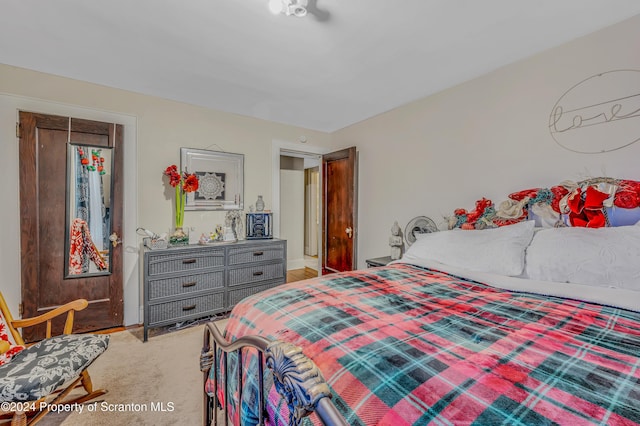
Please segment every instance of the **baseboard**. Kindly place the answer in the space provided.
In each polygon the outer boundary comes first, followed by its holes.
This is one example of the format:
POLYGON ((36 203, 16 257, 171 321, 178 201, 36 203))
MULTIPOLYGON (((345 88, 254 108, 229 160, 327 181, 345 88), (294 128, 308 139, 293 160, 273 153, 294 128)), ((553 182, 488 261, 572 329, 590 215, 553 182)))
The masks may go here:
POLYGON ((303 258, 301 259, 295 259, 291 260, 287 259, 287 270, 290 270, 301 269, 305 268, 305 259, 303 258))

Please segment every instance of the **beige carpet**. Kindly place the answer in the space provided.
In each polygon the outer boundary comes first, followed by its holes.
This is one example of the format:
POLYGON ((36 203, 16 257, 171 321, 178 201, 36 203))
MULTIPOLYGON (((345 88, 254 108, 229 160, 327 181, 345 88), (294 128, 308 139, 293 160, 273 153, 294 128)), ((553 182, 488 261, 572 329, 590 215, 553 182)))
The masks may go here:
MULTIPOLYGON (((142 327, 111 334, 110 344, 106 352, 96 360, 89 370, 95 389, 104 388, 108 390, 107 394, 93 401, 82 404, 83 408, 67 413, 49 413, 38 425, 155 425, 203 425, 203 376, 199 369, 199 359, 205 326, 201 324, 163 334, 152 334, 146 343, 142 343, 142 327)), ((222 330, 226 320, 220 320, 217 325, 222 330)))

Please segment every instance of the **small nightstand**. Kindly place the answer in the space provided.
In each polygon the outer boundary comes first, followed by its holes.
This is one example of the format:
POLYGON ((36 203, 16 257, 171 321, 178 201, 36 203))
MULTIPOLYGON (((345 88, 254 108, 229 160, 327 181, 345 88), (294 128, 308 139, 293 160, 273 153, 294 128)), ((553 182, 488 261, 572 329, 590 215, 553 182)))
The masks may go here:
POLYGON ((374 267, 385 266, 392 261, 391 256, 386 256, 384 257, 383 257, 368 259, 365 261, 367 265, 367 267, 374 267))

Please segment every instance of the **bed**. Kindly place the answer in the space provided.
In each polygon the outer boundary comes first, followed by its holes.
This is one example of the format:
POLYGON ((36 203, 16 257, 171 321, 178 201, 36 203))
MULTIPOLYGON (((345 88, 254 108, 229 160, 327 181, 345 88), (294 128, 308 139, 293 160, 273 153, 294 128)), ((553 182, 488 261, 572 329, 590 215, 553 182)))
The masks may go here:
MULTIPOLYGON (((294 345, 316 366, 331 395, 331 406, 339 415, 337 422, 353 425, 466 424, 491 425, 587 424, 618 425, 640 424, 640 226, 626 215, 622 226, 578 227, 578 218, 556 217, 571 226, 541 228, 539 220, 511 220, 487 229, 486 202, 479 202, 475 212, 456 211, 453 225, 481 224, 470 231, 457 229, 418 235, 401 260, 387 266, 330 275, 281 286, 243 300, 232 311, 224 333, 222 345, 255 336, 294 345)), ((261 360, 252 349, 242 349, 242 356, 230 355, 213 362, 204 382, 208 403, 228 408, 227 418, 234 424, 296 424, 306 412, 292 417, 295 407, 278 395, 278 377, 261 368, 261 360), (260 402, 258 377, 264 377, 264 407, 260 402)), ((217 352, 220 346, 203 348, 203 353, 217 352)), ((318 419, 308 417, 301 421, 319 423, 318 419)))

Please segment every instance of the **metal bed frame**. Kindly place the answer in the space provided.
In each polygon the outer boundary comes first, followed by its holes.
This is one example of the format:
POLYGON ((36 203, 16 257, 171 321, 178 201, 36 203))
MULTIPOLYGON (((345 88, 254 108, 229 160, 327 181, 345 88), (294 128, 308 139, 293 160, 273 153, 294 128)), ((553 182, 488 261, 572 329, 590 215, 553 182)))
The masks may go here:
MULTIPOLYGON (((233 352, 237 352, 238 362, 237 374, 238 386, 238 408, 242 399, 243 384, 242 377, 242 348, 253 348, 257 350, 258 360, 259 400, 259 425, 265 425, 265 401, 263 377, 265 364, 272 372, 275 386, 277 391, 288 405, 290 413, 289 425, 299 425, 303 418, 314 413, 325 426, 344 426, 348 425, 331 400, 331 392, 319 369, 311 359, 304 355, 301 348, 290 343, 277 340, 271 341, 263 337, 255 335, 242 337, 233 342, 227 341, 214 323, 210 322, 205 324, 203 346, 200 358, 200 368, 203 373, 203 385, 207 381, 212 367, 219 364, 218 352, 221 352, 223 366, 218 377, 218 369, 214 367, 214 396, 210 396, 204 391, 204 425, 217 425, 219 404, 217 400, 218 381, 224 382, 224 394, 225 406, 229 396, 227 381, 227 354, 233 352)), ((225 407, 219 409, 224 413, 224 425, 228 425, 229 420, 225 407)))

